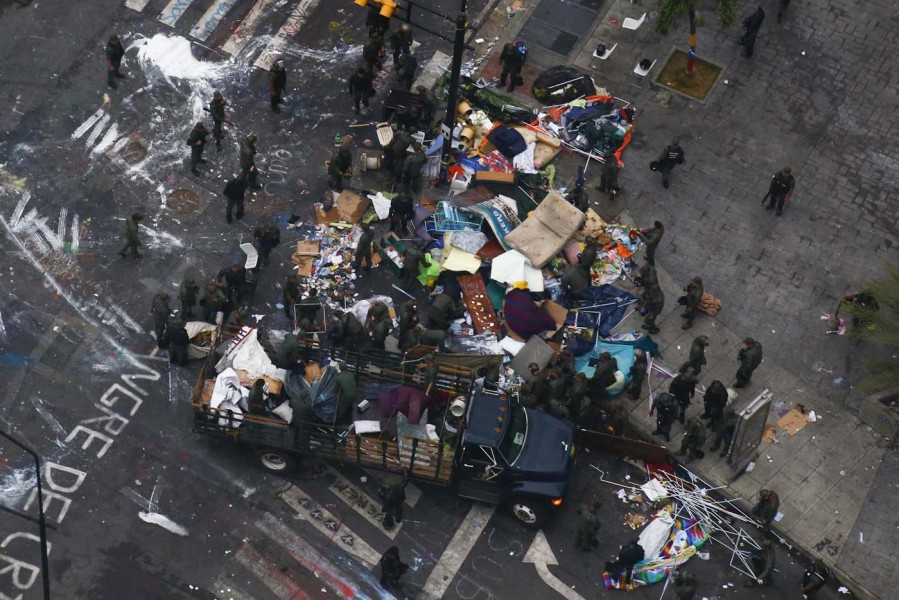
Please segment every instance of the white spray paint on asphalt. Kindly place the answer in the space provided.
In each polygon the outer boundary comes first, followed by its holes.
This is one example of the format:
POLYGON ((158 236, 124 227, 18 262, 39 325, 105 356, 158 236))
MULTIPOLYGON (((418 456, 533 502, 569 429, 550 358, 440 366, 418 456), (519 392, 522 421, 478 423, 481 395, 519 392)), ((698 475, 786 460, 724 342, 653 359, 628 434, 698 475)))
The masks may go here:
POLYGON ((19 506, 22 499, 26 497, 31 491, 34 486, 35 478, 35 471, 33 467, 20 468, 9 471, 4 470, 3 474, 0 477, 0 500, 6 506, 19 506))
POLYGON ((162 477, 157 475, 157 479, 149 499, 142 496, 132 489, 125 487, 121 488, 120 492, 146 510, 138 512, 139 518, 148 523, 157 525, 179 536, 187 536, 189 532, 186 528, 173 521, 164 515, 158 512, 158 504, 161 496, 162 484, 162 477))
POLYGON ((180 239, 169 233, 164 231, 160 231, 141 224, 140 227, 141 232, 146 235, 149 239, 146 244, 147 248, 153 249, 166 248, 183 248, 184 244, 180 239))
POLYGON ((6 328, 2 317, 2 313, 0 313, 0 343, 7 344, 8 342, 8 338, 6 328))
POLYGON ((35 409, 38 413, 50 426, 58 436, 62 436, 63 438, 67 435, 67 431, 56 418, 47 408, 43 403, 41 399, 35 396, 31 396, 30 400, 35 409))

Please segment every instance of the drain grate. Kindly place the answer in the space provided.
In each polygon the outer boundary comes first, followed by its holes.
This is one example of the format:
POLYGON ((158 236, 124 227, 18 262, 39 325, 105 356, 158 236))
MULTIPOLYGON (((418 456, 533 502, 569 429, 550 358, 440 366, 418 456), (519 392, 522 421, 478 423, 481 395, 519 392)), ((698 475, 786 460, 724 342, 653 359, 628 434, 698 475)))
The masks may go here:
POLYGON ((181 214, 189 214, 197 212, 200 207, 200 200, 198 195, 193 191, 185 189, 177 189, 168 194, 167 200, 167 204, 177 212, 181 214))

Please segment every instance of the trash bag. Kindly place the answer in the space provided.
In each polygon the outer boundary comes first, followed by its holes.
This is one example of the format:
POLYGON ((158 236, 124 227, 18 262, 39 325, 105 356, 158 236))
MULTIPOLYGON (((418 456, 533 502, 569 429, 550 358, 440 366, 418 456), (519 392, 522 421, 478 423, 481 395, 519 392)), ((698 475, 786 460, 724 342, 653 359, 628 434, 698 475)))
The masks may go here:
POLYGON ((557 66, 549 69, 540 74, 534 82, 532 90, 536 98, 546 105, 564 104, 582 96, 588 96, 596 94, 596 87, 590 76, 568 66, 557 66))

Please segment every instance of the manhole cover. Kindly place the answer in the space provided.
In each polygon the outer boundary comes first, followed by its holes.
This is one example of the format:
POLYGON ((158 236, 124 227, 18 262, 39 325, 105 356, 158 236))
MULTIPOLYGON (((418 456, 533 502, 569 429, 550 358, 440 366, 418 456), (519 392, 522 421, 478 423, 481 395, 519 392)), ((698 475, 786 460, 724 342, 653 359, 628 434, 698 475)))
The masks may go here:
POLYGON ((186 214, 197 212, 200 206, 200 201, 198 196, 195 192, 185 189, 177 189, 168 194, 167 202, 169 206, 179 213, 186 214))
POLYGON ((147 151, 143 144, 137 140, 132 140, 124 146, 120 152, 121 157, 129 164, 136 164, 145 158, 147 151))

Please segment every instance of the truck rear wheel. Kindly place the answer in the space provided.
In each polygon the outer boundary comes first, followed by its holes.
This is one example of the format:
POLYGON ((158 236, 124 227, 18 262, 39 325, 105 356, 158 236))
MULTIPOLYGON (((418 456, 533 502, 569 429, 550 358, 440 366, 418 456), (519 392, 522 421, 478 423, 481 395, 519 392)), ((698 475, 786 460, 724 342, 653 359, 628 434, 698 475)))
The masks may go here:
POLYGON ((518 522, 527 527, 533 529, 538 529, 542 527, 546 520, 547 514, 547 509, 542 503, 531 498, 516 498, 511 501, 509 507, 513 516, 518 522))
POLYGON ((255 453, 261 467, 268 472, 276 474, 286 474, 295 470, 297 465, 296 459, 289 453, 284 450, 273 448, 262 448, 255 453))

